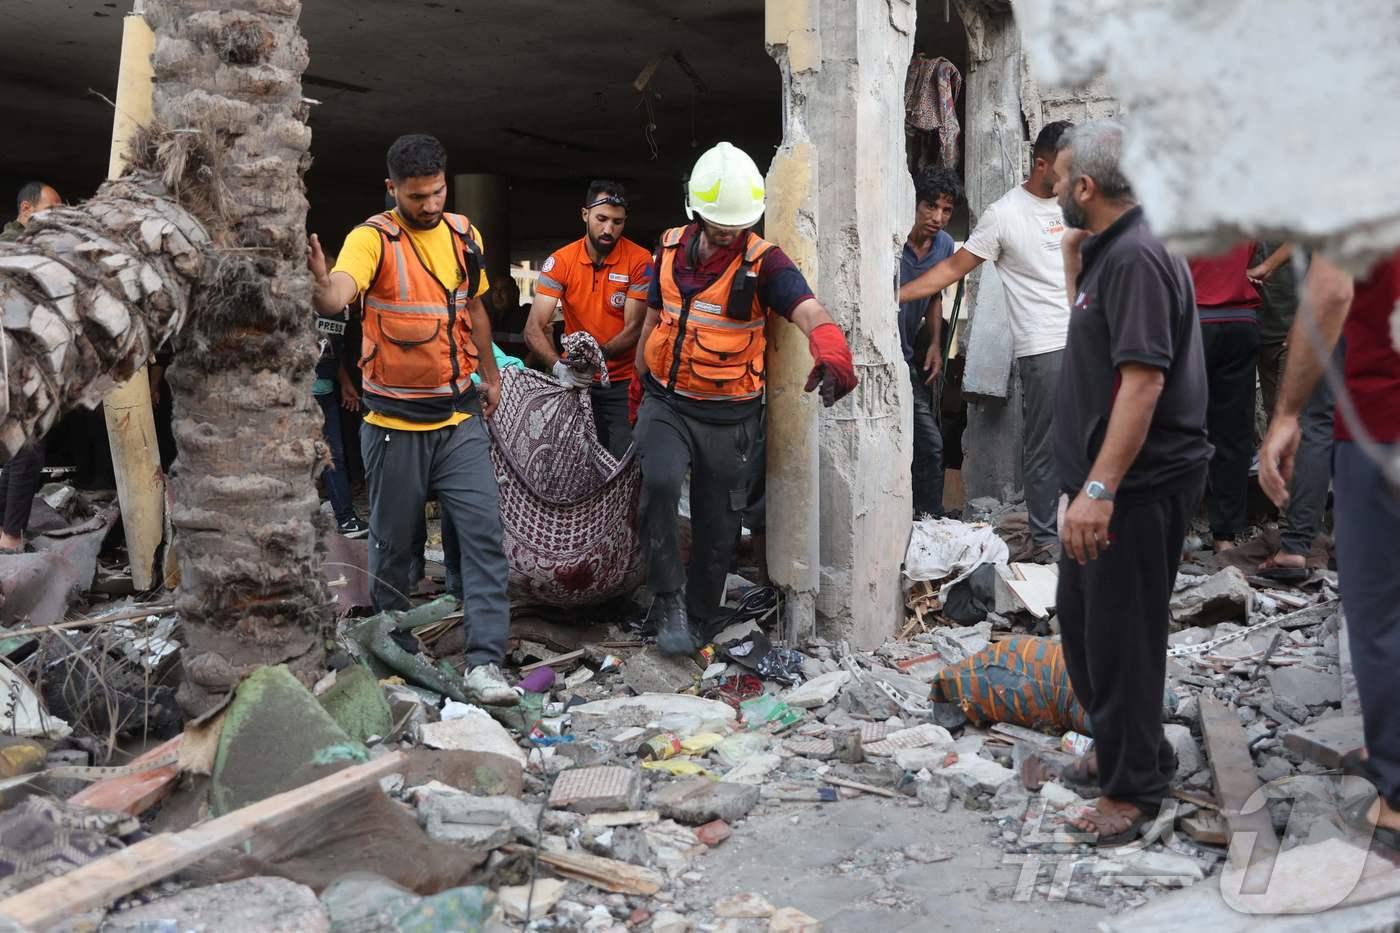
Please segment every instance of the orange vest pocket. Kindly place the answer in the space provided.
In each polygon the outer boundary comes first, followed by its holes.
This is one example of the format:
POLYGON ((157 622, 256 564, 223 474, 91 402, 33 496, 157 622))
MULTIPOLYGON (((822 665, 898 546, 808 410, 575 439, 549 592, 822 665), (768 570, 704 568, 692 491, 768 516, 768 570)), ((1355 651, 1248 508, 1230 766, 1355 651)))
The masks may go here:
POLYGON ((384 339, 376 347, 376 372, 381 374, 381 384, 402 388, 428 389, 440 387, 451 375, 444 372, 444 363, 448 358, 443 346, 445 340, 440 337, 443 321, 432 317, 392 316, 380 313, 378 330, 384 339))

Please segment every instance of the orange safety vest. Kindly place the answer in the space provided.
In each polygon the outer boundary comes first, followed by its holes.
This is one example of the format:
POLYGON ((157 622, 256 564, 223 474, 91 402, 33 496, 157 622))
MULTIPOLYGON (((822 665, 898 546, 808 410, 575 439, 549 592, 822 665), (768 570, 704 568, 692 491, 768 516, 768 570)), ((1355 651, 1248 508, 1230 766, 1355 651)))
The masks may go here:
POLYGON ((765 336, 766 313, 757 298, 757 278, 764 257, 775 245, 747 232, 745 248, 712 284, 691 296, 683 297, 673 273, 676 254, 685 228, 673 228, 663 233, 658 273, 662 304, 659 322, 646 342, 645 355, 651 376, 665 387, 681 396, 703 400, 741 401, 761 397, 764 388, 765 336))
POLYGON ((471 376, 477 366, 477 351, 471 336, 471 325, 467 305, 477 286, 482 258, 467 216, 445 212, 443 218, 454 238, 454 251, 464 275, 462 285, 450 292, 432 273, 390 211, 373 216, 363 224, 379 231, 383 240, 379 267, 364 297, 362 357, 363 388, 367 393, 401 401, 436 400, 448 406, 472 389, 471 376))

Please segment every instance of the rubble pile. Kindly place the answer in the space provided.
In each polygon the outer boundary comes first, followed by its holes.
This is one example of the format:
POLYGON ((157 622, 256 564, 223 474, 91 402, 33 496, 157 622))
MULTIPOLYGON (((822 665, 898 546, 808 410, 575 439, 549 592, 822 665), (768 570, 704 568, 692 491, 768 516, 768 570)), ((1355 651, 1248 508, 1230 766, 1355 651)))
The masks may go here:
MULTIPOLYGON (((1172 797, 1143 841, 1107 851, 1078 836, 1066 822, 1092 791, 1057 779, 1058 770, 1092 746, 1092 728, 1072 695, 1054 631, 1055 567, 1018 561, 1016 509, 972 502, 968 512, 996 523, 918 522, 907 568, 908 619, 896 637, 870 652, 818 638, 796 646, 777 643, 778 594, 733 577, 732 619, 695 657, 666 657, 637 629, 638 605, 619 605, 572 623, 517 610, 508 660, 521 702, 508 708, 473 705, 463 693, 460 606, 445 596, 405 612, 370 615, 343 591, 332 671, 312 686, 273 666, 250 675, 224 709, 183 726, 163 715, 181 645, 168 606, 116 604, 64 630, 11 637, 9 732, 22 737, 1 748, 0 830, 87 840, 53 860, 11 865, 0 914, 87 930, 206 924, 205 929, 648 931, 820 930, 822 919, 763 890, 715 890, 706 866, 757 820, 806 821, 859 799, 883 808, 941 814, 956 806, 982 815, 986 845, 1022 868, 1013 890, 992 890, 990 897, 1041 897, 1121 911, 1223 871, 1242 787, 1265 790, 1264 829, 1280 852, 1345 841, 1337 787, 1323 778, 1360 739, 1335 573, 1317 568, 1299 585, 1278 585, 1202 552, 1188 555, 1177 578, 1162 717, 1179 762, 1172 797), (145 753, 123 768, 102 767, 122 737, 146 741, 145 753), (103 857, 140 848, 146 871, 124 874, 103 857), (70 671, 102 671, 102 702, 74 702, 97 688, 70 671), (124 688, 135 678, 153 686, 137 697, 124 688)), ((874 877, 913 865, 933 876, 952 855, 933 840, 884 854, 855 851, 839 870, 874 877)), ((893 909, 900 898, 883 886, 870 904, 893 909)))

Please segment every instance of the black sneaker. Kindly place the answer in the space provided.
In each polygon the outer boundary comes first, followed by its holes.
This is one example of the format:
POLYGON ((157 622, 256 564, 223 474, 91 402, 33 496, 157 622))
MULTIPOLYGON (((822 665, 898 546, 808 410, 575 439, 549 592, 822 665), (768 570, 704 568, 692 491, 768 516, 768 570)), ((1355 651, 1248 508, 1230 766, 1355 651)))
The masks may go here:
POLYGON ((350 539, 355 539, 362 538, 368 535, 370 526, 356 515, 347 520, 338 524, 338 532, 343 536, 350 539))
POLYGON ((649 615, 655 617, 657 625, 657 646, 663 654, 677 656, 694 654, 702 645, 688 617, 682 593, 661 594, 655 597, 649 615))

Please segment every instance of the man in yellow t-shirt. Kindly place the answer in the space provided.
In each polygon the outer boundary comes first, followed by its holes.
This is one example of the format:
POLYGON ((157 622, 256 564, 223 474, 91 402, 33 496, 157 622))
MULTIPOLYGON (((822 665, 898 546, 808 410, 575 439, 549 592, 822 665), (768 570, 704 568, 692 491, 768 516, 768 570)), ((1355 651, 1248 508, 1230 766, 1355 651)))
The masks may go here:
POLYGON ((398 138, 388 151, 386 187, 396 206, 351 231, 330 271, 317 237, 310 237, 308 264, 314 280, 314 304, 320 313, 332 313, 364 296, 361 399, 368 411, 360 435, 370 497, 369 567, 374 608, 381 610, 408 609, 417 528, 428 496, 437 497, 459 546, 464 618, 468 623, 466 693, 480 703, 509 706, 519 699, 500 672, 509 628, 508 567, 503 547, 497 485, 489 457, 490 440, 482 418, 491 416, 499 397, 499 374, 492 350, 489 318, 481 298, 488 286, 482 267, 483 239, 464 215, 446 213, 446 151, 435 137, 416 134, 398 138))

